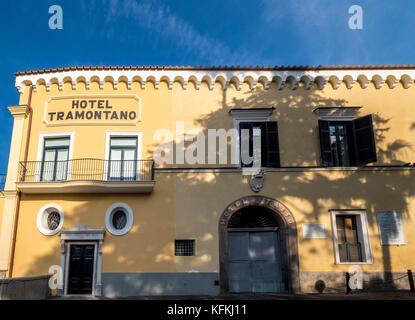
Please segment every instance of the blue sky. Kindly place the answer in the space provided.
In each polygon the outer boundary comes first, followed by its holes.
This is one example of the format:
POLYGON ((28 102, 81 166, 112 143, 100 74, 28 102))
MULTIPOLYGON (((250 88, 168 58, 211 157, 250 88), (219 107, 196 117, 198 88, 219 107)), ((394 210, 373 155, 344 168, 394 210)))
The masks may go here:
POLYGON ((18 94, 14 86, 14 72, 26 70, 78 65, 284 65, 395 64, 414 64, 415 36, 413 32, 415 17, 415 0, 368 0, 364 1, 334 0, 211 0, 207 1, 179 0, 170 1, 152 0, 60 0, 44 1, 16 0, 2 3, 0 14, 1 57, 0 64, 0 173, 6 173, 13 120, 5 106, 18 104, 18 94), (353 30, 349 28, 349 6, 358 4, 363 8, 363 30, 353 30), (51 30, 48 26, 50 15, 48 11, 51 5, 60 5, 63 10, 63 30, 51 30))

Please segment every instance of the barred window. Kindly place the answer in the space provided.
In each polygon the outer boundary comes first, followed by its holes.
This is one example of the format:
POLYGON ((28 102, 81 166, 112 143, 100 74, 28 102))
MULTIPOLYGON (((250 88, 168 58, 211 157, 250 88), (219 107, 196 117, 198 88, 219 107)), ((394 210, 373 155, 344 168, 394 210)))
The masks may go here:
POLYGON ((48 227, 50 230, 54 230, 57 229, 60 223, 60 215, 58 212, 54 211, 51 211, 47 217, 47 223, 48 227))
POLYGON ((124 211, 120 210, 117 210, 113 215, 112 219, 113 227, 118 230, 124 229, 127 223, 127 215, 124 211))
POLYGON ((194 248, 195 240, 175 240, 175 256, 194 256, 194 248))

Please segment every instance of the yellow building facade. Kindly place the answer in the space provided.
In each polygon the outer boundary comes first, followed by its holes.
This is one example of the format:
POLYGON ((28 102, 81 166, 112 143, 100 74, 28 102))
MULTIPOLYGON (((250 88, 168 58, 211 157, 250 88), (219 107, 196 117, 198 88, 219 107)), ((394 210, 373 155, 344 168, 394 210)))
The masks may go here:
POLYGON ((16 73, 16 87, 20 93, 19 105, 9 106, 14 122, 6 183, 0 199, 0 271, 3 277, 30 277, 60 271, 56 295, 84 294, 101 296, 123 296, 169 294, 215 294, 231 292, 314 292, 322 287, 331 290, 344 287, 346 272, 362 272, 362 288, 407 288, 407 269, 415 269, 415 185, 414 150, 415 116, 413 112, 415 69, 407 66, 371 67, 246 68, 234 67, 77 67, 16 73), (245 142, 252 163, 244 162, 243 148, 245 142))

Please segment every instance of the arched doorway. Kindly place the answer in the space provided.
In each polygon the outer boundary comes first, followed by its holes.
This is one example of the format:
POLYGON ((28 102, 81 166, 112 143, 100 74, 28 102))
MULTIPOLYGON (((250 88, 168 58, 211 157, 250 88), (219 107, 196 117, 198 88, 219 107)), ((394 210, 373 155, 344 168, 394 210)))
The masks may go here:
POLYGON ((222 293, 235 292, 287 292, 294 293, 299 292, 298 265, 297 238, 297 230, 294 218, 288 209, 281 203, 273 199, 261 196, 249 196, 237 200, 230 204, 223 213, 219 223, 220 257, 220 284, 222 293))

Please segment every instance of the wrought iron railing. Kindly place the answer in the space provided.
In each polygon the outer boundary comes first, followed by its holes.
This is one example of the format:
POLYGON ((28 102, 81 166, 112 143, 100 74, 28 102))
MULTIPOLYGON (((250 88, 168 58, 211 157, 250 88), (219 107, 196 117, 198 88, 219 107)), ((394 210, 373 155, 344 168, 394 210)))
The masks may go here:
POLYGON ((0 174, 0 190, 4 190, 6 180, 7 174, 0 174))
POLYGON ((74 160, 56 161, 36 161, 20 162, 18 176, 19 182, 46 182, 69 181, 83 180, 98 181, 154 181, 154 160, 113 160, 91 159, 72 159, 74 160))

